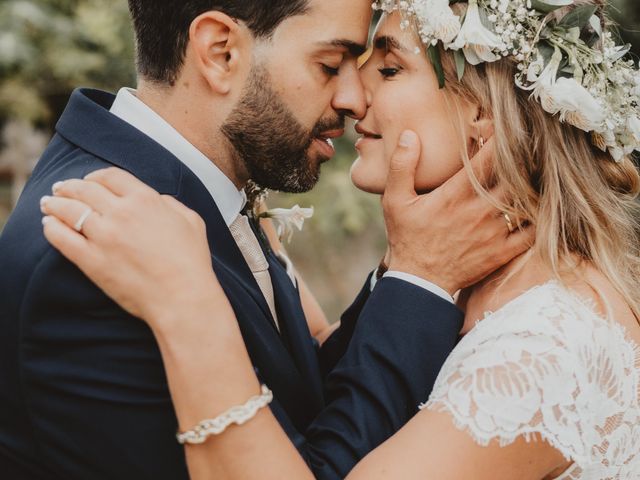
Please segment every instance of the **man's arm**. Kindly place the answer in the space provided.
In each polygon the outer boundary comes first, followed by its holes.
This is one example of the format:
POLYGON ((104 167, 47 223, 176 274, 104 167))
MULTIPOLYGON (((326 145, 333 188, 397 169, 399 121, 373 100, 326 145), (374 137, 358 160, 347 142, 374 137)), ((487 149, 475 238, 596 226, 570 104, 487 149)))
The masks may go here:
POLYGON ((343 313, 339 322, 339 327, 323 342, 319 351, 320 366, 323 373, 323 378, 332 371, 338 362, 343 356, 346 351, 355 329, 359 317, 367 301, 371 295, 371 280, 372 274, 367 279, 363 287, 350 307, 343 313))
POLYGON ((422 288, 394 278, 384 278, 378 282, 353 327, 353 334, 345 353, 326 379, 327 406, 305 433, 305 438, 295 442, 318 479, 343 479, 358 461, 396 432, 417 413, 419 404, 428 398, 440 368, 455 345, 463 320, 463 313, 451 303, 422 288))

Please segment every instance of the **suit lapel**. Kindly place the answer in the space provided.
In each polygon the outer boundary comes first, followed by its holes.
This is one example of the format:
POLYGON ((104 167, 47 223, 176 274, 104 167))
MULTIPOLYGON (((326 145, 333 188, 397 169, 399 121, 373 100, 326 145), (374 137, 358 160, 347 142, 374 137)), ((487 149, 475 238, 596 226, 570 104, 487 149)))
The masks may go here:
POLYGON ((318 357, 302 306, 299 291, 294 286, 284 267, 270 247, 265 234, 257 221, 252 220, 250 224, 262 247, 269 264, 269 270, 272 282, 281 336, 294 359, 307 387, 307 400, 310 414, 316 415, 321 410, 323 393, 318 357))
POLYGON ((286 271, 273 252, 269 252, 268 257, 278 317, 280 321, 282 335, 285 336, 291 355, 293 356, 308 389, 308 398, 310 414, 316 415, 322 408, 323 391, 317 351, 312 337, 310 333, 301 302, 299 292, 293 285, 286 271))

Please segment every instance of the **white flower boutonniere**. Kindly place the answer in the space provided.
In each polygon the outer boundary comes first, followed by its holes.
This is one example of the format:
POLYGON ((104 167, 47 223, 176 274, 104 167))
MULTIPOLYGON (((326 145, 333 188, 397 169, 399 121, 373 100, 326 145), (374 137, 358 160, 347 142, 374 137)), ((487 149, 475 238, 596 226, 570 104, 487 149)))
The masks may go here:
POLYGON ((303 227, 305 219, 308 219, 312 217, 314 213, 314 208, 302 208, 297 205, 289 209, 278 208, 268 210, 260 214, 260 218, 269 218, 273 220, 278 235, 281 241, 286 237, 288 243, 290 242, 294 232, 294 227, 301 231, 303 227))

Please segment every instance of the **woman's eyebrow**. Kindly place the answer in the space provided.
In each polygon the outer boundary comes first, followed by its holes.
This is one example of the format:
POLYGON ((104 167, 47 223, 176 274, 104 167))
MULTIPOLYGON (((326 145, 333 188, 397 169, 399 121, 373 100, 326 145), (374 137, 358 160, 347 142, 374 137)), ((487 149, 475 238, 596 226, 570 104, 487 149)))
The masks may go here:
POLYGON ((374 43, 374 49, 387 50, 394 49, 403 52, 408 51, 395 37, 386 35, 384 36, 380 36, 375 38, 374 43))

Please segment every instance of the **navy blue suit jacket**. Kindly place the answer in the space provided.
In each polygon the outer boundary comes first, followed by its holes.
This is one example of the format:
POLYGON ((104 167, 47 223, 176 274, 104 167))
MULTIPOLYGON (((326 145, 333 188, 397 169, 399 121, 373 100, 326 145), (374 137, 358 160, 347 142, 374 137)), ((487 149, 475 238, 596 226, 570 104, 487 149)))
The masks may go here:
POLYGON ((0 238, 0 478, 9 480, 188 479, 183 451, 174 438, 177 425, 160 354, 151 332, 141 320, 131 317, 48 244, 43 236, 38 201, 56 181, 81 177, 94 170, 110 166, 122 167, 161 193, 171 195, 199 213, 206 222, 214 269, 234 309, 249 353, 260 380, 274 391, 273 413, 319 479, 342 479, 358 460, 394 433, 417 412, 417 405, 427 398, 439 369, 456 342, 463 316, 453 305, 420 288, 395 279, 382 279, 370 295, 367 285, 343 318, 343 326, 319 352, 307 328, 298 292, 273 254, 267 251, 282 334, 277 334, 268 306, 210 195, 200 181, 174 156, 142 133, 108 112, 114 95, 94 90, 76 90, 56 128, 56 133, 38 164, 0 238))

